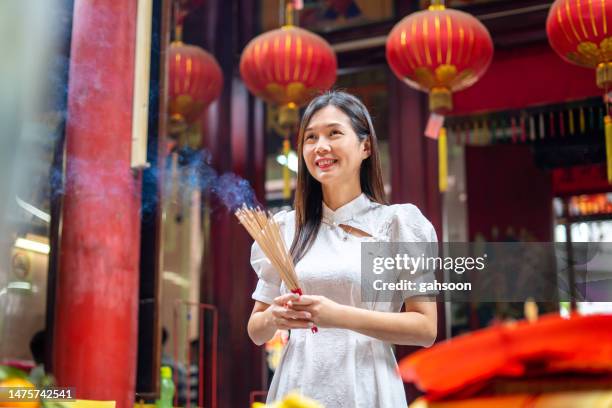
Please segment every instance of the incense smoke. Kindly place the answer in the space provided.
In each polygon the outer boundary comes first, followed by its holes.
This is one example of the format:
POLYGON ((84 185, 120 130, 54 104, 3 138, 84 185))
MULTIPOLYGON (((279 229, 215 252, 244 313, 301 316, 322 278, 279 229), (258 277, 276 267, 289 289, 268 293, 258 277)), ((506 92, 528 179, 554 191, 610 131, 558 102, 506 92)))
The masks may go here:
MULTIPOLYGON (((148 219, 154 215, 156 207, 162 204, 161 200, 171 198, 175 202, 180 200, 182 204, 190 203, 188 199, 180 199, 180 193, 198 190, 205 194, 211 194, 217 197, 229 211, 233 212, 244 204, 251 207, 260 206, 248 181, 232 173, 218 174, 211 164, 211 154, 205 150, 196 150, 185 147, 178 150, 174 158, 172 154, 166 157, 163 172, 154 166, 143 172, 141 198, 142 219, 148 219), (172 197, 173 190, 178 192, 177 197, 172 197), (176 165, 172 163, 176 158, 176 165)), ((107 200, 115 196, 125 196, 125 188, 111 181, 136 177, 123 161, 118 161, 111 166, 101 162, 107 159, 87 160, 68 157, 65 173, 61 168, 52 167, 50 173, 51 199, 55 199, 67 192, 81 196, 86 195, 89 200, 107 200)), ((133 189, 132 194, 138 195, 138 189, 133 189)))
MULTIPOLYGON (((179 189, 198 189, 204 193, 213 194, 218 198, 230 212, 234 212, 236 209, 244 204, 251 207, 259 205, 253 190, 248 181, 232 173, 226 173, 219 175, 211 164, 212 155, 206 150, 196 150, 185 147, 178 151, 178 164, 179 170, 178 185, 179 189)), ((167 176, 165 180, 166 186, 166 190, 172 188, 173 181, 167 176)), ((168 162, 165 169, 169 170, 168 162)), ((171 155, 167 160, 171 161, 171 155)))

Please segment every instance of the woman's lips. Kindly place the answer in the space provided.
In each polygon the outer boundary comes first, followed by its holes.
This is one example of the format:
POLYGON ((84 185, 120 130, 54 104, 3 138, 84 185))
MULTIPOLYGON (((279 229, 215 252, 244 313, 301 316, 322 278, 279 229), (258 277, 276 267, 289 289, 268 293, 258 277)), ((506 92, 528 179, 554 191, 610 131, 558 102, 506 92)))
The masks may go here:
POLYGON ((317 159, 315 163, 317 167, 318 167, 322 170, 327 170, 333 166, 337 161, 338 160, 332 159, 319 159, 318 161, 317 159))

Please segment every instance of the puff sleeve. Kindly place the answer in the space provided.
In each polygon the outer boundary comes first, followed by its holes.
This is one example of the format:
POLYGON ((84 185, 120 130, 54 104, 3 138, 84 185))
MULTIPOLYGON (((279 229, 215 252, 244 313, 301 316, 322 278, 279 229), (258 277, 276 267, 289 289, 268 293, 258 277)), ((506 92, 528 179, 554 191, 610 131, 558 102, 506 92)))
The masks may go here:
MULTIPOLYGON (((254 242, 251 249, 251 255, 250 262, 259 279, 255 290, 252 295, 252 299, 268 304, 272 304, 274 299, 280 295, 281 278, 277 271, 270 262, 258 244, 254 242)), ((285 236, 286 221, 287 211, 281 211, 273 216, 281 228, 281 232, 284 238, 285 236)))
POLYGON ((404 299, 414 296, 434 296, 439 293, 435 288, 435 276, 438 254, 438 244, 437 235, 432 224, 415 205, 410 204, 394 205, 395 212, 391 230, 392 241, 397 243, 396 250, 398 254, 407 254, 413 261, 414 268, 410 271, 406 270, 400 271, 399 278, 403 280, 410 281, 415 284, 412 290, 404 290, 402 294, 404 299))

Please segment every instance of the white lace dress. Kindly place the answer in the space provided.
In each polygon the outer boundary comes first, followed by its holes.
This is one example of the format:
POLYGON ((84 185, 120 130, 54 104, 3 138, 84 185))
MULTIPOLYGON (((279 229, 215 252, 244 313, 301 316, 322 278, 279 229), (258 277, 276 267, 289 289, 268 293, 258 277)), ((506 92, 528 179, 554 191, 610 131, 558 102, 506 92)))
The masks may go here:
MULTIPOLYGON (((320 328, 316 335, 305 329, 293 330, 272 381, 268 395, 268 403, 277 400, 293 390, 318 401, 328 408, 394 408, 407 406, 403 384, 398 374, 396 361, 391 344, 345 329, 320 328)), ((392 302, 361 302, 361 262, 360 248, 361 242, 373 241, 384 242, 436 242, 436 234, 431 224, 414 205, 408 204, 387 206, 372 202, 363 194, 334 212, 323 204, 323 222, 313 246, 295 267, 304 293, 322 295, 341 304, 387 312, 400 312, 404 299, 397 299, 392 302), (338 224, 349 225, 368 233, 373 237, 362 238, 346 233, 338 224)), ((252 246, 251 263, 259 278, 257 286, 251 298, 268 304, 272 303, 274 298, 288 291, 258 245, 252 246)), ((288 212, 283 211, 275 215, 282 228, 287 247, 291 244, 294 233, 294 211, 288 212)))

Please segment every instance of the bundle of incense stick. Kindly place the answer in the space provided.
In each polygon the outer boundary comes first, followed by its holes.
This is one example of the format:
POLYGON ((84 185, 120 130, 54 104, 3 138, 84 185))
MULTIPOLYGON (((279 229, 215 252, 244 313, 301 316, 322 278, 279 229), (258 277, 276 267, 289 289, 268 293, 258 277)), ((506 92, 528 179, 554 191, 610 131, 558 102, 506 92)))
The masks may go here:
MULTIPOLYGON (((251 236, 258 244, 270 262, 278 272, 282 280, 290 291, 299 295, 303 294, 301 289, 292 259, 283 240, 279 225, 274 218, 259 208, 251 208, 244 205, 234 213, 240 222, 251 236)), ((317 331, 316 326, 312 328, 313 333, 317 331)))

